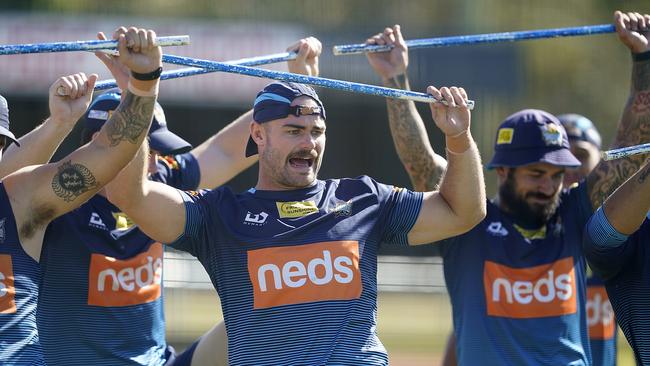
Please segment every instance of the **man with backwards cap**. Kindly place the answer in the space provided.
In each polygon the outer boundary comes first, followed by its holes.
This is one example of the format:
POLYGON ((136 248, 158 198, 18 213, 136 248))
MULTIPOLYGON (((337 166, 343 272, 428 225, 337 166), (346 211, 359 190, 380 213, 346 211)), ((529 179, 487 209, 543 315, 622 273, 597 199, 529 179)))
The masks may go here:
MULTIPOLYGON (((582 228, 594 208, 643 163, 640 158, 632 158, 600 163, 581 185, 571 190, 562 190, 562 177, 565 169, 579 166, 579 162, 570 152, 566 133, 555 117, 543 111, 525 110, 508 117, 499 128, 495 144, 495 154, 489 166, 497 171, 499 189, 496 198, 488 204, 487 217, 469 233, 444 241, 441 246, 446 280, 451 299, 456 337, 455 354, 462 365, 591 364, 585 309, 585 261, 581 251, 582 228)), ((616 12, 614 16, 619 39, 633 52, 633 87, 620 124, 614 146, 634 145, 650 140, 650 129, 647 125, 649 67, 643 55, 648 51, 648 15, 616 12)), ((405 101, 389 101, 388 106, 391 128, 398 153, 416 187, 435 185, 444 165, 430 147, 414 106, 405 101), (427 158, 419 163, 415 158, 419 155, 427 158)), ((406 67, 408 63, 407 50, 399 28, 395 26, 371 38, 366 42, 395 45, 391 52, 368 54, 369 61, 387 86, 407 88, 406 67)))
POLYGON ((273 82, 257 94, 246 155, 259 154, 259 172, 257 186, 237 195, 224 186, 211 191, 184 192, 144 179, 143 160, 126 168, 118 180, 134 189, 108 192, 111 200, 134 220, 151 237, 197 256, 208 272, 220 298, 228 336, 229 363, 235 365, 387 365, 387 354, 376 333, 376 274, 378 245, 418 245, 462 233, 482 219, 484 212, 484 188, 479 154, 469 131, 470 113, 466 104, 467 96, 462 88, 428 88, 435 99, 447 101, 448 107, 439 102, 431 105, 433 119, 447 137, 449 165, 439 191, 418 193, 379 183, 368 177, 317 180, 325 146, 325 107, 313 89, 302 84, 273 82))
MULTIPOLYGON (((587 272, 586 303, 586 311, 589 339, 592 356, 593 366, 605 366, 616 365, 617 342, 617 328, 613 310, 608 298, 604 284, 600 278, 593 273, 589 266, 587 272)), ((582 115, 571 113, 557 116, 567 133, 572 154, 582 163, 579 168, 566 168, 563 183, 563 187, 572 187, 581 181, 596 167, 600 160, 601 136, 591 120, 582 115)))
MULTIPOLYGON (((163 255, 162 247, 139 230, 125 214, 106 199, 106 193, 102 191, 77 210, 61 217, 50 224, 45 233, 41 258, 44 273, 38 310, 38 323, 46 361, 51 365, 85 364, 100 365, 140 364, 145 365, 184 365, 225 364, 226 334, 222 323, 215 327, 180 355, 175 355, 172 347, 166 347, 161 276, 163 255)), ((164 183, 179 189, 189 190, 218 186, 254 162, 257 158, 246 158, 243 153, 243 145, 247 138, 252 113, 246 113, 194 150, 188 142, 168 130, 162 108, 157 102, 154 109, 154 118, 149 133, 148 175, 151 180, 164 183)), ((95 99, 83 118, 82 144, 87 143, 114 111, 120 100, 119 90, 106 93, 95 99)), ((291 49, 298 49, 298 58, 289 65, 289 71, 303 73, 317 72, 320 43, 314 38, 306 38, 297 42, 291 49)), ((109 67, 119 81, 123 81, 126 76, 110 61, 109 67)), ((129 186, 114 181, 108 184, 118 190, 129 186)))
MULTIPOLYGON (((55 163, 29 166, 7 175, 0 184, 0 365, 45 365, 36 324, 36 308, 38 300, 38 287, 42 277, 39 265, 42 233, 50 221, 81 205, 109 181, 131 160, 143 141, 152 119, 153 109, 157 94, 162 51, 157 47, 154 32, 133 28, 118 37, 119 60, 132 72, 124 99, 94 140, 55 163)), ((97 75, 77 74, 59 78, 49 90, 51 120, 23 140, 23 148, 41 150, 37 153, 27 152, 23 164, 33 162, 49 154, 37 146, 27 146, 28 141, 32 142, 44 136, 49 136, 50 122, 60 118, 68 120, 78 118, 89 105, 97 75)), ((8 131, 8 111, 4 99, 0 106, 0 133, 14 141, 14 137, 8 131)))

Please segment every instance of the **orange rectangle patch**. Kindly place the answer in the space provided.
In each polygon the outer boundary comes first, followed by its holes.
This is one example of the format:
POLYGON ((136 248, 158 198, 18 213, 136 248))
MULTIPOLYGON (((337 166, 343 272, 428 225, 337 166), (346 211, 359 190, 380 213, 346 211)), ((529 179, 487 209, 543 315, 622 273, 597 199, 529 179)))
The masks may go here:
POLYGON ((16 313, 15 293, 14 276, 13 272, 12 259, 10 255, 0 255, 0 314, 7 314, 16 313))
POLYGON ((589 286, 587 289, 587 313, 588 333, 590 338, 603 340, 612 339, 614 336, 616 328, 615 323, 615 315, 604 286, 589 286))
POLYGON ((161 282, 163 266, 163 254, 162 243, 153 243, 147 251, 127 260, 120 260, 99 254, 92 254, 89 272, 89 280, 88 305, 109 307, 114 306, 126 306, 146 303, 154 301, 160 297, 161 291, 161 282))
POLYGON ((511 318, 533 318, 557 316, 576 313, 577 307, 577 302, 574 263, 572 256, 551 263, 538 266, 518 269, 502 265, 489 261, 485 261, 484 274, 484 290, 488 315, 511 318))
POLYGON ((248 266, 249 276, 254 289, 254 308, 257 309, 310 302, 334 300, 347 300, 359 298, 362 292, 361 275, 359 267, 359 243, 355 241, 334 241, 292 246, 267 248, 248 251, 248 266))

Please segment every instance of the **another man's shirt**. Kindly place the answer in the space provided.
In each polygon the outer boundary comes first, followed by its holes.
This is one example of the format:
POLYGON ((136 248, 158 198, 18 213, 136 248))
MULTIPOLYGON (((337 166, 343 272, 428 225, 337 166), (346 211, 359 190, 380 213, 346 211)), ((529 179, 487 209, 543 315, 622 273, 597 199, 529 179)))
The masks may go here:
POLYGON ((377 253, 379 243, 407 246, 407 235, 417 219, 422 202, 422 194, 381 184, 367 177, 318 181, 312 187, 290 191, 257 191, 253 189, 236 195, 227 188, 185 194, 187 217, 185 232, 172 246, 195 255, 206 269, 219 294, 228 335, 229 363, 235 365, 388 365, 386 350, 376 335, 377 253))
MULTIPOLYGON (((584 237, 584 250, 591 267, 604 281, 617 321, 634 352, 637 364, 650 364, 650 318, 648 314, 650 307, 650 256, 650 219, 646 219, 638 230, 626 239, 612 240, 599 235, 600 229, 593 218, 586 229, 587 233, 584 237)), ((613 230, 610 224, 609 228, 613 230)))
POLYGON ((469 232, 442 242, 441 251, 443 258, 445 278, 452 305, 454 329, 457 340, 457 357, 460 365, 592 365, 587 333, 585 261, 580 249, 583 227, 591 213, 591 207, 584 186, 562 192, 560 206, 542 231, 531 234, 531 239, 524 237, 511 220, 495 205, 488 201, 486 218, 469 232))

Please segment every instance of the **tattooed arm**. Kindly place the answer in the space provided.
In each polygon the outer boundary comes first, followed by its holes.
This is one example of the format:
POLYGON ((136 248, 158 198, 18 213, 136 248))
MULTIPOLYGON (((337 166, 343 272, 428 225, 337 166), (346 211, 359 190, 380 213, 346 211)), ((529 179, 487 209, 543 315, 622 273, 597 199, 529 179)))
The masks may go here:
MULTIPOLYGON (((631 91, 623 112, 612 147, 614 148, 650 142, 650 59, 646 57, 646 60, 633 61, 631 91)), ((637 171, 644 161, 642 155, 623 159, 608 161, 601 161, 597 167, 587 176, 587 188, 593 208, 597 208, 611 193, 637 171)), ((631 51, 635 59, 640 55, 650 56, 650 46, 647 42, 650 38, 650 16, 633 13, 624 14, 617 11, 615 15, 615 24, 619 38, 631 51)))
MULTIPOLYGON (((130 86, 117 109, 101 129, 97 137, 88 144, 78 149, 56 163, 28 167, 6 177, 4 181, 18 227, 18 233, 24 248, 37 261, 40 254, 40 241, 29 240, 37 233, 41 233, 43 228, 53 219, 79 206, 93 195, 116 175, 133 157, 147 134, 152 119, 158 84, 158 79, 143 81, 131 77, 130 86)), ((161 66, 161 49, 156 45, 155 34, 151 31, 146 31, 133 28, 117 34, 120 54, 119 58, 133 72, 144 74, 161 66)), ((56 83, 51 87, 55 90, 64 89, 66 95, 70 95, 70 90, 67 85, 56 83)), ((84 96, 89 104, 91 96, 92 86, 86 83, 84 96)))
POLYGON ((619 232, 623 234, 628 235, 636 231, 640 226, 646 217, 650 209, 650 163, 646 162, 642 169, 629 179, 608 198, 606 200, 603 205, 604 212, 610 224, 619 232))
MULTIPOLYGON (((443 157, 435 153, 429 141, 424 123, 415 106, 414 102, 387 98, 387 103, 389 123, 394 144, 401 161, 407 172, 416 191, 431 191, 437 189, 438 183, 446 168, 447 162, 443 157)), ((396 25, 392 28, 386 28, 383 33, 378 34, 368 39, 367 44, 390 44, 395 45, 391 52, 381 53, 367 53, 368 60, 375 72, 381 76, 385 86, 400 89, 410 89, 406 71, 408 64, 408 50, 401 33, 400 26, 396 25)))

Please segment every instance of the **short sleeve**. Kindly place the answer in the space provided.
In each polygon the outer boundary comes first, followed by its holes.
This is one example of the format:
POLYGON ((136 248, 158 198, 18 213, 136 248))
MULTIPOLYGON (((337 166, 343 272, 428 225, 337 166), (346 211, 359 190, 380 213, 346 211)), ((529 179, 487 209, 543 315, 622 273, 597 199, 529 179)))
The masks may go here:
POLYGON ((583 250, 591 268, 596 274, 604 280, 610 279, 614 277, 620 272, 623 267, 628 265, 635 255, 634 245, 629 241, 627 236, 620 233, 611 225, 606 217, 602 208, 599 208, 591 218, 586 226, 583 236, 583 250))
POLYGON ((194 190, 199 186, 200 180, 200 168, 197 159, 190 153, 185 154, 169 156, 159 156, 157 162, 157 172, 151 176, 152 180, 166 184, 178 189, 185 190, 194 190))
POLYGON ((208 227, 213 219, 211 215, 210 204, 217 192, 208 190, 198 191, 179 191, 183 199, 186 210, 186 217, 185 226, 182 234, 173 242, 168 244, 173 248, 190 253, 199 259, 207 255, 208 239, 208 227))
POLYGON ((393 187, 389 194, 386 208, 387 212, 382 238, 382 242, 389 245, 408 246, 408 234, 416 222, 418 218, 423 202, 423 193, 419 192, 415 192, 402 188, 393 187))

